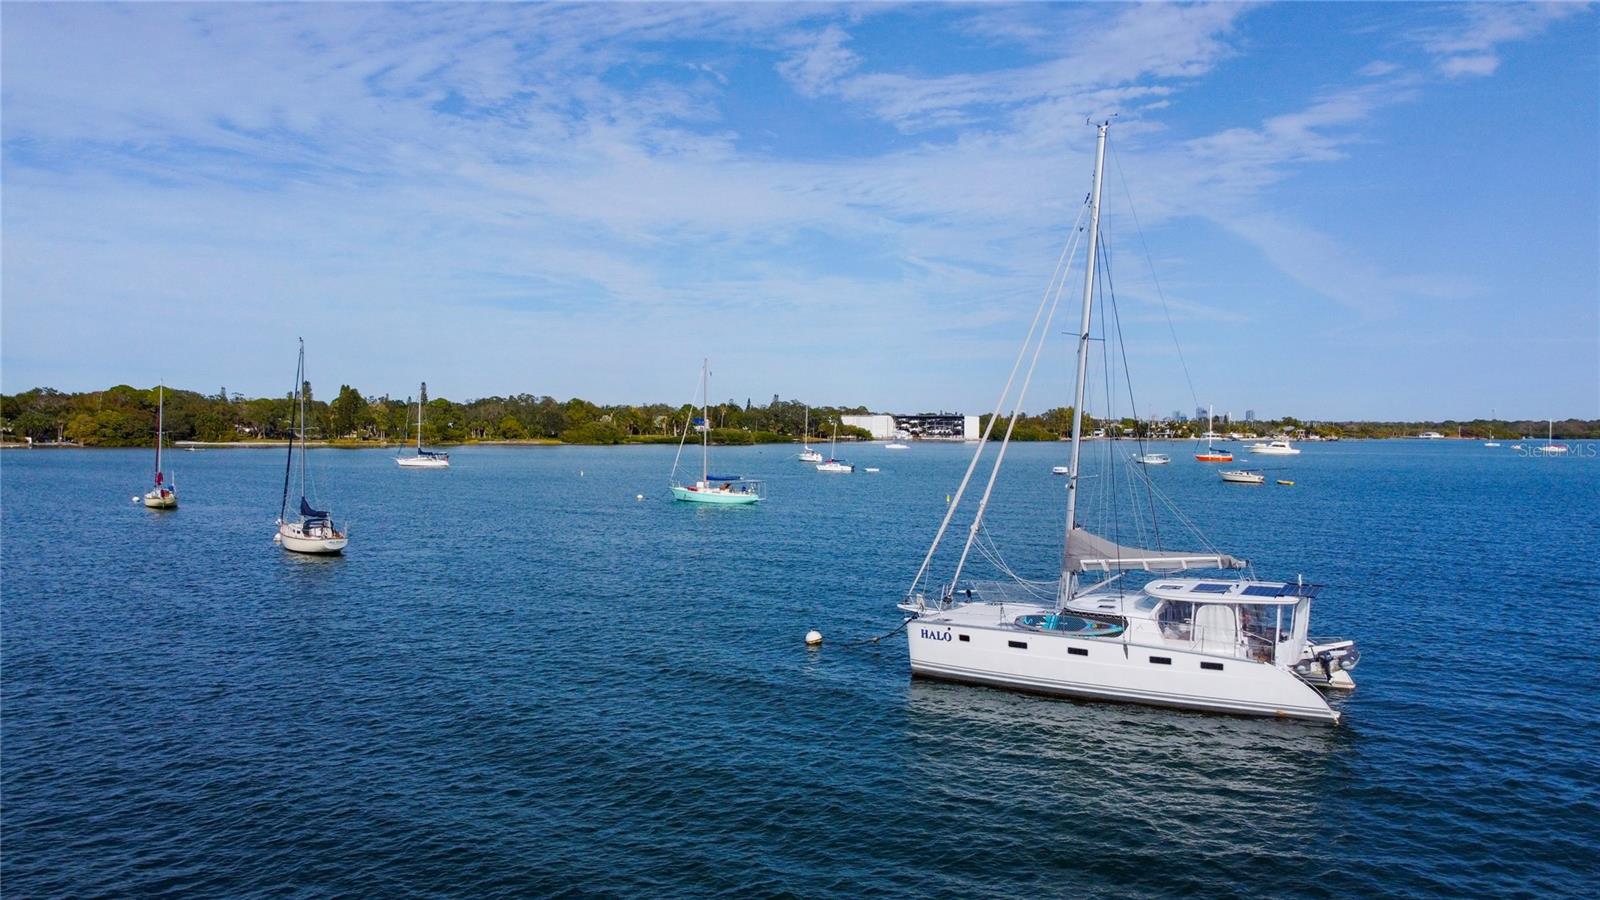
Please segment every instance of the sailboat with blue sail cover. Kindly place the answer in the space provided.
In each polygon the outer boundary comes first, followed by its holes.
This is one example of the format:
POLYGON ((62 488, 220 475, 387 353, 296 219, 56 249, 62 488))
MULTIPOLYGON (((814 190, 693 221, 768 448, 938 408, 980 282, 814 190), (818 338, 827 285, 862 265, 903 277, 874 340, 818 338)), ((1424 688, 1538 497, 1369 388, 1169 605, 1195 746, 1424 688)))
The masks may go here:
POLYGON ((421 384, 418 400, 417 437, 414 455, 408 456, 403 454, 396 457, 397 465, 408 468, 418 468, 437 469, 449 467, 449 454, 445 452, 425 450, 422 442, 423 408, 427 397, 426 382, 421 384))
POLYGON ((298 428, 291 429, 277 532, 273 539, 286 550, 298 553, 328 555, 341 553, 348 543, 348 536, 334 525, 330 512, 314 508, 307 499, 307 467, 305 437, 306 433, 304 344, 301 338, 294 395, 298 417, 298 428), (300 452, 298 516, 292 518, 289 509, 290 490, 295 464, 295 446, 298 438, 300 452))
POLYGON ((701 415, 687 422, 682 432, 670 482, 671 490, 675 500, 722 505, 749 505, 765 498, 765 482, 745 478, 740 475, 714 474, 709 471, 709 437, 710 429, 708 411, 709 359, 703 361, 700 389, 701 401, 701 415), (702 445, 702 465, 699 480, 686 484, 680 483, 676 476, 688 433, 692 429, 700 433, 702 445))

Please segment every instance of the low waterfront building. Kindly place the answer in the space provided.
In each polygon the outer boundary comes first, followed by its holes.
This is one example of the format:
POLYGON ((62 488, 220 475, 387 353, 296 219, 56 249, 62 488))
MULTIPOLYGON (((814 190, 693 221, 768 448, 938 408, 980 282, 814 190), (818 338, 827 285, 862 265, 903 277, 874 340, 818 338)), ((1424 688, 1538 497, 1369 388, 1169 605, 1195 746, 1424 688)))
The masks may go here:
POLYGON ((841 424, 859 427, 869 432, 875 440, 911 439, 934 440, 978 440, 981 435, 978 416, 942 412, 938 413, 851 415, 841 416, 841 424))

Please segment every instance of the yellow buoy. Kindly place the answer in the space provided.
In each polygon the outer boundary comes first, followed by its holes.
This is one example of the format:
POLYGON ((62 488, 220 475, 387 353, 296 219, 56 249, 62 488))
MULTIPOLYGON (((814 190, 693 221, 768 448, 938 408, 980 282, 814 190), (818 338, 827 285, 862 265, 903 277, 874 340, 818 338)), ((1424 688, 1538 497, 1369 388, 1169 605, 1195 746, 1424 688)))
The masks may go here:
POLYGON ((814 629, 807 632, 805 636, 805 642, 807 646, 819 646, 823 640, 822 634, 818 631, 814 629))

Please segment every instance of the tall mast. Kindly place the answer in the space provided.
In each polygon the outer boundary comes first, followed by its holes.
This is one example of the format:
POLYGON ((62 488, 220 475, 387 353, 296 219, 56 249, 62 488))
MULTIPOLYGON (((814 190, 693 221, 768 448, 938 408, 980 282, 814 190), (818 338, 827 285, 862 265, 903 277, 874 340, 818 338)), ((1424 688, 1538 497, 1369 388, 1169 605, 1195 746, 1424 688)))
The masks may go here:
POLYGON ((1070 571, 1069 550, 1073 532, 1076 527, 1076 511, 1080 465, 1081 435, 1090 334, 1093 291, 1095 283, 1105 146, 1109 121, 1097 125, 1096 156, 1092 192, 1090 226, 1077 353, 1077 363, 1070 464, 1067 489, 1066 538, 1063 546, 1062 573, 1059 599, 1063 604, 1075 594, 1076 576, 1070 571))
POLYGON ((708 392, 709 358, 703 358, 702 381, 702 419, 704 423, 702 434, 703 451, 702 458, 702 485, 707 483, 709 474, 708 461, 709 432, 711 428, 708 412, 708 392))
POLYGON ((306 429, 305 406, 305 393, 304 388, 305 382, 303 337, 300 342, 298 366, 299 374, 298 380, 300 424, 299 437, 301 448, 300 478, 301 484, 302 502, 305 498, 306 464, 306 448, 305 435, 306 429))
POLYGON ((418 401, 418 417, 417 450, 420 456, 422 447, 423 403, 426 396, 426 385, 424 381, 420 385, 418 401))
POLYGON ((1214 407, 1208 404, 1208 426, 1207 430, 1208 452, 1211 450, 1214 431, 1214 407))
POLYGON ((162 478, 162 462, 161 458, 164 426, 164 382, 158 389, 158 428, 156 440, 155 455, 156 480, 159 485, 162 478))

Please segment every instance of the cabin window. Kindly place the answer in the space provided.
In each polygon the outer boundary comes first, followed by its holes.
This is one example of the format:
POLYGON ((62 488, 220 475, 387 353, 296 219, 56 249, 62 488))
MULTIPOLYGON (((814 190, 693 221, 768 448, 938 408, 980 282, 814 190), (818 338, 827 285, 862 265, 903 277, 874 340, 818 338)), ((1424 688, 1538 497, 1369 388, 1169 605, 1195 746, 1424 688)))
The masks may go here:
POLYGON ((970 636, 963 634, 957 635, 960 642, 970 642, 970 636))
POLYGON ((1068 649, 1069 655, 1086 656, 1089 654, 1086 648, 1070 647, 1068 649))
POLYGON ((1200 663, 1201 669, 1206 670, 1222 671, 1224 668, 1224 664, 1216 662, 1203 662, 1200 663))
POLYGON ((1190 639, 1195 604, 1185 601, 1166 601, 1157 612, 1157 618, 1164 636, 1184 640, 1190 639))
POLYGON ((1027 649, 1027 643, 1022 641, 1017 641, 1013 640, 1008 642, 1008 646, 1012 648, 1023 649, 1027 649))
POLYGON ((1167 657, 1150 656, 1149 661, 1153 664, 1171 665, 1171 658, 1167 657))

